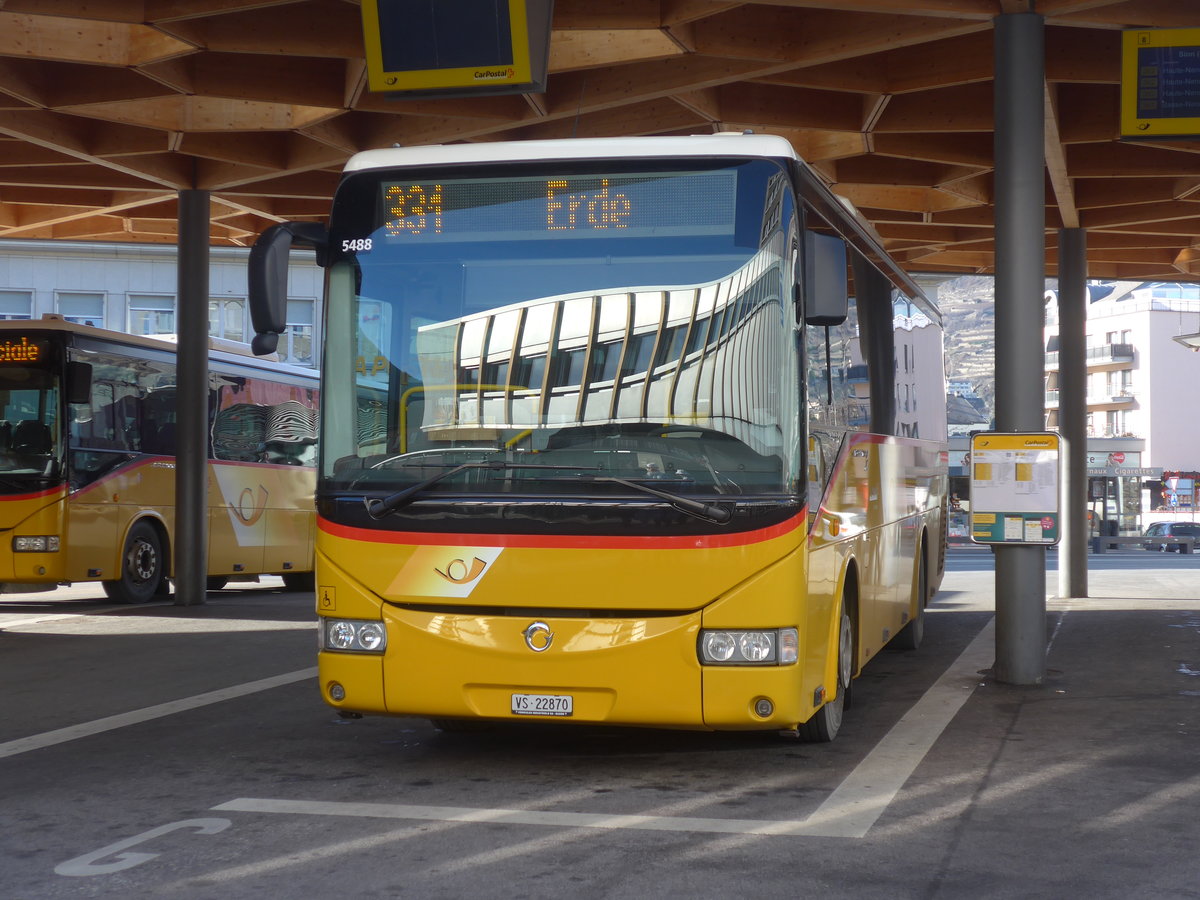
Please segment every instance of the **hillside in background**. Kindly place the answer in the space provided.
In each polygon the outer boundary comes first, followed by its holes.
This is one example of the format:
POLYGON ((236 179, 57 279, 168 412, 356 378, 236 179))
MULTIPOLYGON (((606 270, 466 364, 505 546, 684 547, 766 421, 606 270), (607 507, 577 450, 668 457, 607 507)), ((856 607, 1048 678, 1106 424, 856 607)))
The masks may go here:
POLYGON ((962 276, 941 283, 937 290, 938 303, 943 313, 948 380, 968 382, 983 401, 990 417, 994 412, 994 285, 992 276, 962 276))

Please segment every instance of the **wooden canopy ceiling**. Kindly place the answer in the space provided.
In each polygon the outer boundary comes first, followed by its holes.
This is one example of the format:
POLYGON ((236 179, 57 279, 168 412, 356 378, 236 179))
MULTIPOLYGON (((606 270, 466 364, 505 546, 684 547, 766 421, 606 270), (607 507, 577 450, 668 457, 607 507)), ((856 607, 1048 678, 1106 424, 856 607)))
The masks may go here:
POLYGON ((1064 226, 1088 229, 1089 277, 1140 280, 1200 279, 1200 140, 1129 144, 1117 141, 1121 29, 1200 25, 1196 0, 725 0, 555 0, 548 90, 532 96, 395 101, 367 91, 359 8, 356 0, 0 0, 0 238, 175 242, 177 190, 211 191, 213 245, 249 245, 263 228, 282 219, 323 220, 343 162, 358 150, 401 144, 744 130, 781 134, 876 227, 895 256, 912 272, 988 273, 993 267, 993 18, 1004 12, 1037 11, 1046 21, 1046 273, 1056 274, 1056 231, 1064 226))

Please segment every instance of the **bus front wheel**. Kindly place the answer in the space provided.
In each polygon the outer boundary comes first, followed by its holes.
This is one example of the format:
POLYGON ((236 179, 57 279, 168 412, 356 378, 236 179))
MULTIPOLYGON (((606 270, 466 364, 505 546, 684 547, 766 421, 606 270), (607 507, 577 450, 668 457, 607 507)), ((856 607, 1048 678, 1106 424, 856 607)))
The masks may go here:
POLYGON ((130 529, 121 558, 121 578, 103 582, 105 593, 113 601, 123 603, 145 603, 153 598, 165 576, 164 560, 161 539, 156 528, 144 520, 138 522, 130 529))
POLYGON ((850 686, 853 675, 854 649, 854 624, 844 601, 840 611, 837 671, 838 683, 836 697, 822 705, 809 720, 799 726, 798 733, 801 740, 812 743, 821 743, 833 741, 841 728, 845 710, 849 707, 850 686))

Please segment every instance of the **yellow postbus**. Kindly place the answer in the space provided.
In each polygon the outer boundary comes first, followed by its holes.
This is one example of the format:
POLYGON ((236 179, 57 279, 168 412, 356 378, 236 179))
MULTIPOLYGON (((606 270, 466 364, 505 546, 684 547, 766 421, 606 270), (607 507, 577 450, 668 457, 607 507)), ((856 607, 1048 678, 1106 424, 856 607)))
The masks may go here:
MULTIPOLYGON (((118 602, 144 602, 169 591, 174 533, 176 386, 176 345, 170 340, 116 333, 50 316, 42 319, 0 322, 0 592, 50 590, 62 584, 99 581, 109 597, 118 602)), ((218 589, 231 579, 246 580, 262 574, 278 574, 294 590, 312 586, 315 526, 314 494, 319 384, 314 371, 258 359, 243 346, 213 339, 209 354, 208 587, 218 589)))
POLYGON ((320 688, 325 701, 347 714, 421 715, 448 729, 509 720, 717 730, 774 730, 820 741, 836 736, 854 676, 887 644, 916 648, 944 560, 947 489, 945 396, 941 317, 917 286, 885 253, 870 227, 832 194, 781 137, 741 135, 488 143, 361 152, 348 162, 327 225, 287 222, 263 232, 251 255, 251 303, 262 351, 283 328, 283 262, 292 244, 311 247, 328 271, 318 484, 317 593, 320 688))

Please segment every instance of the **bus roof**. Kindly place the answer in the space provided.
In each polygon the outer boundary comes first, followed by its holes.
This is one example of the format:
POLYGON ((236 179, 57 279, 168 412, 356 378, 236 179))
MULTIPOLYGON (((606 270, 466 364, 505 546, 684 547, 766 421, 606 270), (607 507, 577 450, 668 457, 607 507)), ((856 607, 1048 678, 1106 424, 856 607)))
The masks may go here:
POLYGON ((799 159, 789 141, 780 136, 737 132, 704 135, 653 137, 627 137, 489 142, 403 147, 365 151, 353 155, 344 167, 346 172, 402 166, 452 165, 481 163, 570 159, 641 158, 694 156, 701 157, 766 157, 799 159))
MULTIPOLYGON (((59 314, 49 313, 37 319, 0 320, 0 332, 36 329, 70 333, 129 346, 139 346, 177 354, 177 335, 136 335, 68 321, 59 314)), ((254 355, 249 345, 210 336, 208 342, 210 359, 250 366, 268 371, 315 379, 320 376, 316 370, 279 361, 277 354, 261 357, 254 355)))

